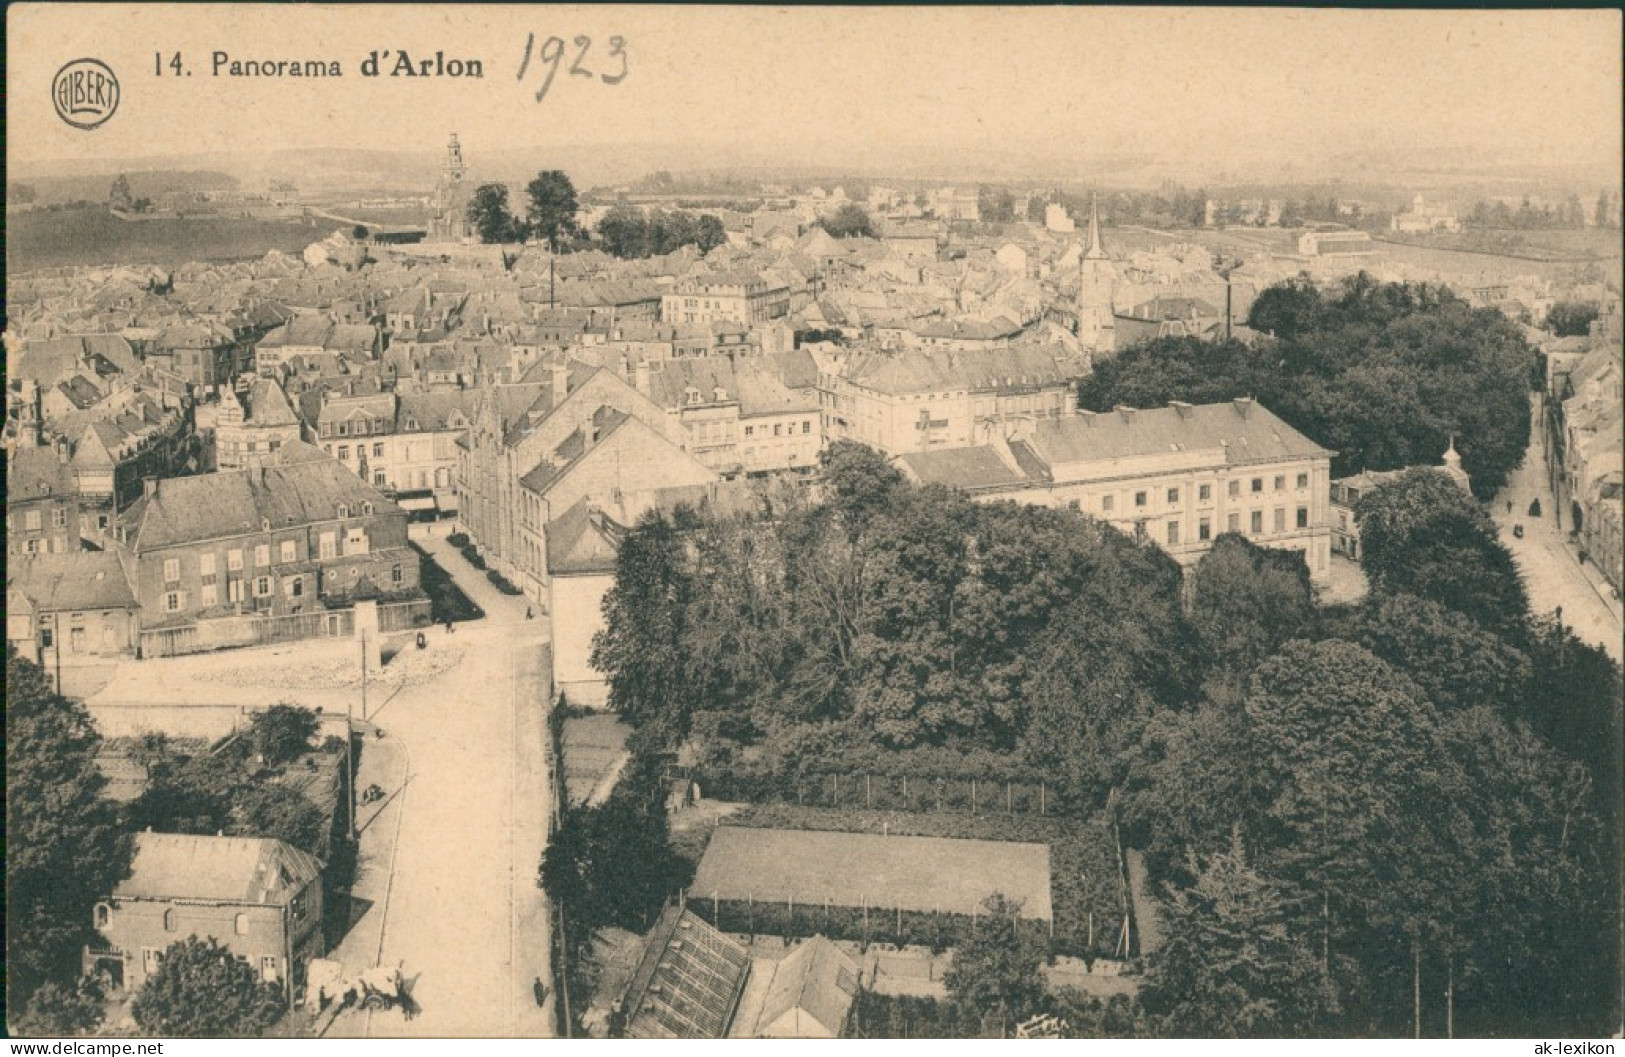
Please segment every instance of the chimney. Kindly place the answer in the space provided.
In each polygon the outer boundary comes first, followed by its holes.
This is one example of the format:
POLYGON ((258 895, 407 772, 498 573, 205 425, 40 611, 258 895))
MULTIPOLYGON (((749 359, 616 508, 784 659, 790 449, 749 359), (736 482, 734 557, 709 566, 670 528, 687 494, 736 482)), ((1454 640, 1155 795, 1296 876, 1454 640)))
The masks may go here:
POLYGON ((568 379, 569 369, 566 364, 554 363, 551 367, 552 400, 555 407, 563 403, 568 394, 568 379))
POLYGON ((54 445, 59 461, 64 464, 69 463, 71 455, 69 443, 65 437, 59 437, 55 440, 54 445))
POLYGON ((144 497, 150 500, 156 497, 158 490, 159 483, 157 478, 152 476, 143 477, 143 493, 144 497))
POLYGON ((1234 398, 1233 403, 1239 415, 1244 418, 1246 418, 1255 401, 1250 397, 1234 398))

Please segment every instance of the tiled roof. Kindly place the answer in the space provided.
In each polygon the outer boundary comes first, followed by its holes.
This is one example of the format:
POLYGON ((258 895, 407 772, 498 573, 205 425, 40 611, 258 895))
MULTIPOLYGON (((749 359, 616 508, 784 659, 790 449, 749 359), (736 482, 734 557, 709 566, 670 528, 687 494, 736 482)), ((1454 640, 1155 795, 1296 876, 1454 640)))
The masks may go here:
POLYGON ((857 990, 858 965, 824 936, 815 936, 801 944, 787 957, 778 963, 757 1024, 757 1034, 761 1036, 773 1029, 774 1025, 794 1009, 816 1021, 830 1037, 838 1036, 857 990))
POLYGON ((989 445, 906 453, 897 457, 921 484, 940 484, 969 491, 1014 487, 1027 483, 1027 478, 1013 471, 989 445))
POLYGON ((321 866, 315 858, 276 839, 189 835, 143 832, 135 835, 135 853, 130 876, 115 887, 114 899, 194 899, 239 904, 284 905, 309 884, 319 879, 321 866))
POLYGON ((625 530, 612 519, 591 510, 584 497, 563 514, 548 524, 546 530, 548 572, 552 575, 586 574, 597 573, 611 574, 615 571, 618 540, 625 530))
POLYGON ((1331 453, 1298 432, 1253 400, 1239 400, 1224 403, 1092 413, 1036 422, 1028 442, 1034 451, 1048 466, 1221 448, 1225 449, 1227 465, 1327 456, 1331 453))
POLYGON ((140 498, 121 518, 137 551, 260 532, 264 520, 278 529, 337 519, 339 506, 346 506, 352 516, 361 516, 362 503, 370 503, 375 514, 400 514, 399 507, 338 462, 325 458, 291 465, 268 465, 257 469, 224 472, 163 480, 152 495, 140 498))
POLYGON ((11 560, 7 566, 8 586, 22 593, 41 612, 135 608, 137 604, 117 553, 112 551, 73 551, 60 554, 40 554, 11 560))

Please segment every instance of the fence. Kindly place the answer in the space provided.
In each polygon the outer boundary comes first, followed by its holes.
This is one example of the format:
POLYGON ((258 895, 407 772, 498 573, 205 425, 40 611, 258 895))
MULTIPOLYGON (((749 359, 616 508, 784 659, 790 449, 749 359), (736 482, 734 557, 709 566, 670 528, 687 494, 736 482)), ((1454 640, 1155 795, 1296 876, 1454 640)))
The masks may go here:
POLYGON ((713 799, 754 803, 792 803, 806 806, 908 811, 948 811, 974 814, 1053 814, 1071 804, 1071 791, 1043 780, 1035 782, 992 779, 926 777, 861 773, 788 775, 752 774, 708 770, 699 780, 705 795, 713 799))
MULTIPOLYGON (((346 608, 307 613, 276 615, 243 615, 213 619, 182 627, 145 630, 141 632, 140 656, 144 658, 170 657, 213 650, 266 645, 322 637, 351 637, 354 633, 354 610, 346 608)), ((431 603, 427 598, 381 604, 378 608, 380 632, 399 633, 431 623, 431 603)))

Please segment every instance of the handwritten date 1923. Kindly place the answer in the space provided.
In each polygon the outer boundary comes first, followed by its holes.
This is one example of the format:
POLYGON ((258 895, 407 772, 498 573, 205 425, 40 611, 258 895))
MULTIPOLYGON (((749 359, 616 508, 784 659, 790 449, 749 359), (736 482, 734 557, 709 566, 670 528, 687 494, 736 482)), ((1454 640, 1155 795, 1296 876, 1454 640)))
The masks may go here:
POLYGON ((626 39, 620 36, 610 36, 608 46, 608 58, 613 63, 618 63, 618 72, 596 74, 584 65, 593 42, 588 35, 577 35, 569 45, 562 37, 549 36, 537 47, 535 34, 529 32, 518 74, 518 80, 524 81, 534 56, 545 71, 534 97, 539 104, 545 98, 571 47, 575 49, 574 59, 568 66, 568 75, 592 78, 597 77, 606 84, 617 85, 625 79, 629 71, 626 39))

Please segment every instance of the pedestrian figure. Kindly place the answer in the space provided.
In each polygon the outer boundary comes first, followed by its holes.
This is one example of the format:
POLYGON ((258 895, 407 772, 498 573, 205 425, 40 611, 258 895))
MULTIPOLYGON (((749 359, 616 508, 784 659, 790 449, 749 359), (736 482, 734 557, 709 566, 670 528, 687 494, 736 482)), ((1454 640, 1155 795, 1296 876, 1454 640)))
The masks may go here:
POLYGON ((453 622, 450 618, 446 622, 446 632, 449 634, 453 632, 453 622))
POLYGON ((1508 500, 1506 505, 1507 509, 1507 514, 1511 514, 1513 505, 1512 501, 1508 500))
POLYGON ((528 621, 533 619, 533 612, 531 607, 527 606, 525 613, 525 619, 528 621))
POLYGON ((548 994, 548 990, 539 976, 535 978, 533 986, 533 992, 536 1004, 541 1009, 544 1005, 548 994))

